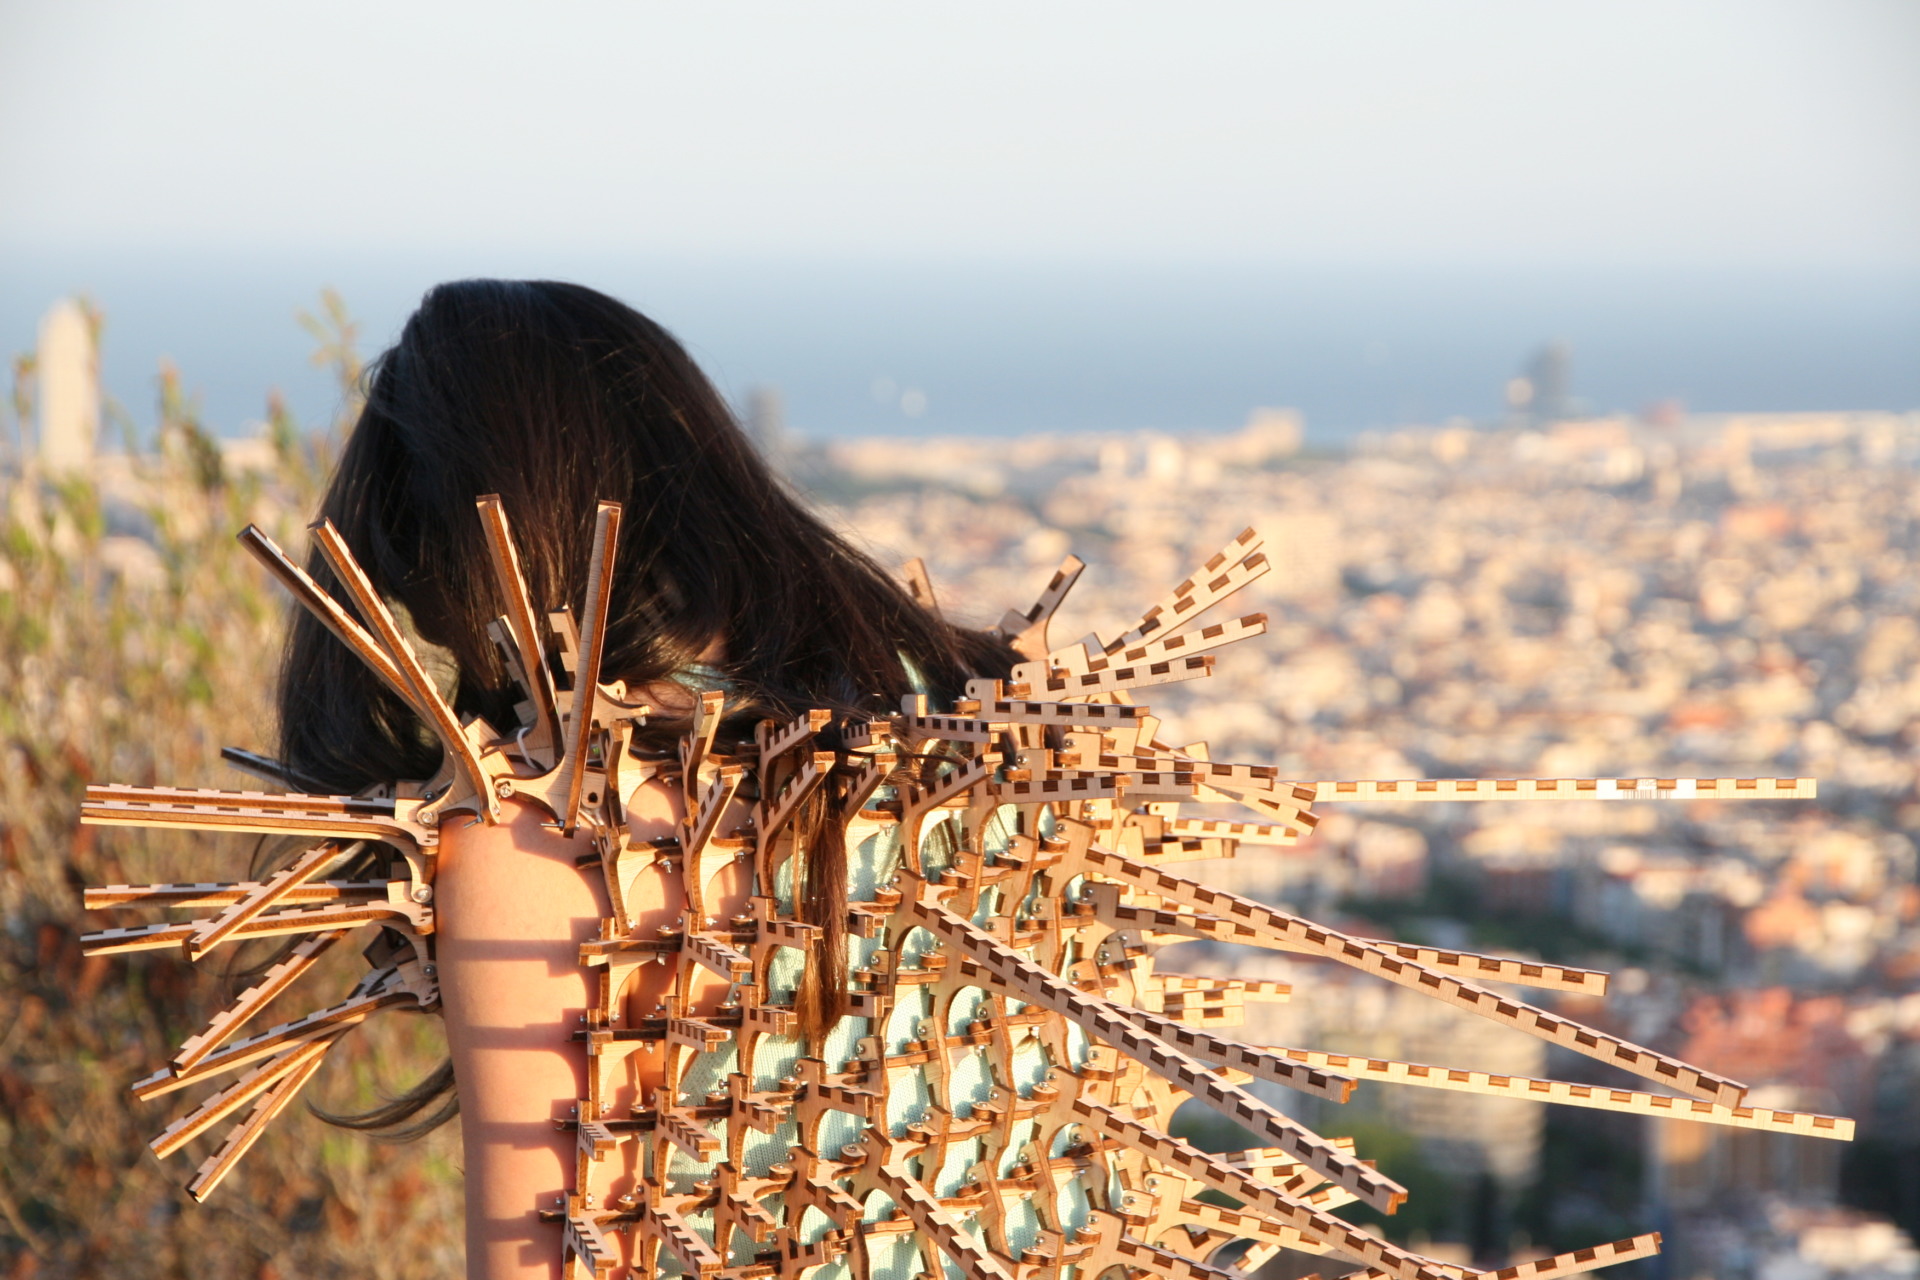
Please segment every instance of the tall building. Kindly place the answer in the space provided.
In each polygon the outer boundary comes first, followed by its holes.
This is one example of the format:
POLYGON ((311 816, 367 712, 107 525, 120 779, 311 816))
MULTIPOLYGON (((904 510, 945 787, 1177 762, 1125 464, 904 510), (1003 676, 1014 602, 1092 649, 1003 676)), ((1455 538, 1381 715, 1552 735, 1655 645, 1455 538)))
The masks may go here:
POLYGON ((101 417, 101 399, 94 329, 83 307, 72 299, 61 299, 45 314, 40 325, 36 361, 38 392, 38 457, 41 467, 51 473, 71 473, 91 468, 101 417))
POLYGON ((1531 357, 1520 375, 1508 383, 1507 396, 1510 407, 1532 425, 1536 426, 1573 416, 1573 401, 1571 391, 1571 348, 1566 342, 1554 341, 1544 346, 1531 357))

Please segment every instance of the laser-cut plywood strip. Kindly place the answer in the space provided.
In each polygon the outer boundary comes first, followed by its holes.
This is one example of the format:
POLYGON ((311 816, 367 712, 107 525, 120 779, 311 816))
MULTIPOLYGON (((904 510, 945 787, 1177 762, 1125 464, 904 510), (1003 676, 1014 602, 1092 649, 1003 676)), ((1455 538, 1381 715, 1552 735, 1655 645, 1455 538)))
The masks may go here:
POLYGON ((1815 799, 1818 785, 1811 779, 1600 779, 1416 780, 1305 783, 1315 802, 1342 800, 1351 802, 1564 800, 1815 799))
POLYGON ((1681 1098, 1584 1084, 1437 1067, 1411 1063, 1273 1046, 1268 1052, 1355 1078, 1493 1096, 1518 1097, 1634 1114, 1696 1120, 1731 1127, 1806 1134, 1851 1141, 1855 1123, 1848 1118, 1750 1107, 1731 1107, 1697 1099, 1681 1098))
MULTIPOLYGON (((1661 1236, 1656 1232, 1495 1270, 1478 1270, 1441 1262, 1432 1263, 1434 1269, 1454 1280, 1554 1280, 1656 1255, 1660 1252, 1661 1236)), ((1375 1269, 1366 1269, 1347 1273, 1337 1280, 1387 1280, 1388 1273, 1375 1269)))
MULTIPOLYGON (((489 820, 514 796, 592 843, 580 862, 603 870, 613 913, 580 952, 598 994, 575 1041, 588 1061, 586 1097, 571 1101, 578 1156, 564 1203, 539 1209, 558 1226, 569 1277, 674 1274, 761 1280, 847 1259, 858 1280, 902 1280, 951 1268, 972 1280, 1058 1280, 1065 1273, 1235 1280, 1284 1250, 1345 1260, 1349 1280, 1550 1280, 1657 1250, 1649 1235, 1484 1274, 1421 1258, 1335 1216, 1349 1202, 1393 1209, 1405 1194, 1343 1139, 1318 1136, 1239 1087, 1263 1079, 1343 1101, 1358 1078, 1833 1138, 1851 1137, 1850 1120, 1741 1107, 1741 1085, 1479 987, 1483 980, 1599 995, 1606 977, 1592 970, 1356 938, 1164 869, 1298 842, 1326 802, 1810 798, 1808 779, 1651 779, 1292 781, 1270 767, 1209 760, 1204 746, 1171 747, 1133 690, 1210 675, 1218 650, 1265 631, 1262 614, 1203 624, 1203 616, 1270 570, 1257 534, 1244 532, 1119 636, 1049 649, 1046 633, 1083 567, 1070 556, 1029 610, 1008 612, 1000 628, 1026 659, 1004 679, 975 679, 951 707, 916 694, 894 715, 841 724, 817 710, 741 732, 719 692, 700 697, 674 762, 631 757, 628 745, 650 711, 601 678, 621 510, 599 506, 583 614, 538 618, 504 508, 489 496, 478 510, 504 613, 492 632, 524 696, 518 725, 458 721, 343 540, 323 525, 315 538, 351 610, 250 527, 242 539, 286 587, 420 715, 447 754, 439 774, 352 797, 121 787, 88 788, 86 822, 303 835, 322 841, 262 880, 92 888, 86 905, 210 913, 87 936, 95 954, 178 947, 191 957, 246 938, 290 937, 293 948, 134 1092, 146 1099, 239 1073, 154 1139, 159 1155, 217 1138, 189 1190, 208 1195, 355 1025, 383 1007, 435 1008, 433 870, 440 822, 457 814, 489 820), (1339 962, 1700 1096, 1693 1099, 1250 1044, 1222 1036, 1250 1001, 1287 999, 1286 984, 1156 971, 1156 945, 1193 936, 1252 943, 1339 962), (819 1042, 798 1037, 797 988, 829 931, 805 916, 801 821, 823 797, 849 830, 848 1015, 819 1042), (371 924, 370 973, 343 1002, 237 1038, 331 946, 371 924), (1270 1145, 1210 1156, 1166 1134, 1175 1108, 1192 1096, 1248 1127, 1270 1145), (648 782, 677 791, 685 814, 671 839, 634 841, 627 808, 648 782), (678 883, 688 910, 670 921, 629 909, 632 884, 649 869, 678 883), (1269 822, 1179 816, 1184 799, 1238 802, 1269 822), (391 850, 387 877, 325 878, 375 844, 391 850), (720 892, 722 869, 746 866, 745 904, 720 892), (1252 1242, 1235 1268, 1211 1260, 1232 1241, 1252 1242), (1197 1197, 1211 1189, 1241 1202, 1230 1210, 1197 1197)), ((295 781, 278 762, 233 749, 235 766, 273 782, 295 781)), ((916 600, 933 609, 933 586, 918 562, 908 572, 916 600)))

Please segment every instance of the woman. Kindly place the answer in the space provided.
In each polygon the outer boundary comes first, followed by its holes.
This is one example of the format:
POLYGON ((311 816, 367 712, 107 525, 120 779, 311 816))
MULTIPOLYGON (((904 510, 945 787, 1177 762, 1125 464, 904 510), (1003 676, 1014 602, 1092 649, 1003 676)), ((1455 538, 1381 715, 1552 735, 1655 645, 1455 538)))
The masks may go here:
MULTIPOLYGON (((1132 690, 1207 675, 1217 648, 1264 631, 1264 616, 1201 623, 1268 569, 1249 528, 1117 637, 1049 649, 1045 628, 1080 567, 1070 559, 1032 609, 1002 619, 1011 641, 947 626, 796 504, 756 458, 710 387, 666 333, 613 300, 569 285, 471 282, 435 289, 382 362, 325 504, 310 575, 250 533, 264 560, 313 613, 296 624, 282 681, 283 763, 240 758, 315 796, 90 786, 88 821, 325 835, 289 868, 247 884, 120 886, 89 892, 89 905, 206 907, 210 917, 89 935, 96 954, 304 933, 307 939, 134 1091, 144 1098, 243 1071, 155 1140, 172 1152, 253 1105, 187 1187, 203 1197, 354 1022, 386 1003, 443 1009, 453 1062, 410 1096, 348 1124, 426 1127, 459 1109, 465 1140, 471 1277, 640 1274, 900 1280, 919 1275, 1219 1275, 1293 1249, 1342 1256, 1397 1280, 1443 1280, 1433 1264, 1330 1213, 1352 1200, 1392 1213, 1406 1188, 1233 1082, 1250 1078, 1344 1101, 1357 1073, 1406 1084, 1531 1097, 1838 1137, 1850 1121, 1740 1108, 1745 1086, 1536 1008, 1480 979, 1592 993, 1594 972, 1359 939, 1168 871, 1165 866, 1298 841, 1322 796, 1481 799, 1642 794, 1613 780, 1303 784, 1166 742, 1132 690), (1249 1045, 1211 1031, 1274 982, 1156 971, 1153 943, 1183 936, 1320 956, 1691 1095, 1688 1100, 1249 1045), (350 1000, 237 1040, 236 1031, 326 945, 369 923, 386 930, 350 1000), (1169 1134, 1189 1097, 1250 1131, 1246 1150, 1208 1156, 1169 1134), (1181 799, 1235 800, 1273 821, 1249 824, 1177 816, 1181 799), (344 881, 330 874, 367 845, 407 859, 344 881)), ((1674 781, 1667 794, 1810 797, 1810 781, 1674 781)), ((1656 1251, 1652 1234, 1533 1266, 1556 1276, 1656 1251)))
MULTIPOLYGON (((410 620, 416 646, 457 712, 512 726, 516 693, 486 625, 501 613, 474 501, 496 493, 510 519, 536 614, 583 609, 597 500, 624 505, 601 678, 618 678, 657 710, 635 752, 668 754, 701 690, 725 691, 725 737, 749 741, 755 722, 822 707, 856 719, 895 709, 913 691, 950 701, 972 675, 1004 675, 1015 656, 1003 640, 946 624, 798 502, 756 452, 710 383, 666 330, 610 297, 570 283, 471 280, 434 288, 372 372, 367 401, 321 508, 397 615, 410 620)), ((563 1194, 575 1136, 555 1129, 555 1100, 584 1098, 582 1056, 567 1038, 591 1000, 578 949, 609 911, 599 867, 576 867, 586 841, 547 830, 543 811, 509 801, 498 825, 450 823, 436 862, 436 952, 452 1064, 398 1103, 349 1122, 392 1130, 447 1118, 446 1089, 455 1091, 465 1141, 470 1275, 548 1275, 560 1255, 558 1226, 537 1223, 529 1208, 563 1194)), ((281 680, 282 759, 308 788, 348 794, 391 779, 432 777, 442 750, 403 702, 308 613, 296 621, 281 680)), ((844 868, 833 830, 809 831, 808 887, 823 934, 801 1004, 815 1033, 838 1015, 844 966, 844 868)), ((668 837, 681 816, 674 791, 656 780, 634 802, 634 838, 668 837)), ((683 908, 669 876, 646 882, 638 926, 672 925, 683 908)), ((727 915, 745 907, 745 864, 720 892, 727 915)), ((629 998, 638 1016, 657 994, 643 978, 629 998)), ((327 567, 316 549, 310 571, 325 581, 327 567)))

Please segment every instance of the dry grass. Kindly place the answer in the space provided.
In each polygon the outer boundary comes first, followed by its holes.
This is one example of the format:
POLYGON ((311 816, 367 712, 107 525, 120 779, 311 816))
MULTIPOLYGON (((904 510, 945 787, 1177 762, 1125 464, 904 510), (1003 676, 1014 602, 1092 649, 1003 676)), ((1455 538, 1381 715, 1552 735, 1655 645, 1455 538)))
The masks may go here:
MULTIPOLYGON (((90 780, 231 787, 248 785, 217 759, 222 744, 271 749, 270 688, 287 606, 231 536, 250 519, 292 547, 315 500, 321 462, 284 420, 275 422, 281 465, 274 477, 221 477, 217 453, 174 397, 166 403, 159 450, 133 458, 133 475, 108 489, 11 472, 0 480, 0 1001, 0 1277, 437 1277, 461 1272, 459 1143, 452 1126, 412 1146, 382 1145, 330 1128, 300 1109, 287 1113, 204 1207, 179 1190, 208 1144, 159 1165, 144 1144, 190 1102, 177 1095, 144 1105, 125 1092, 206 1019, 234 987, 215 959, 195 968, 170 953, 87 959, 79 951, 82 932, 138 921, 83 911, 80 888, 99 883, 237 878, 253 851, 248 839, 80 827, 75 818, 82 789, 90 780), (130 574, 110 528, 143 528, 159 559, 130 574)), ((408 1084, 443 1051, 437 1019, 384 1017, 347 1038, 311 1090, 324 1105, 353 1107, 408 1084)), ((309 1007, 341 998, 361 962, 350 956, 305 982, 309 1007)))

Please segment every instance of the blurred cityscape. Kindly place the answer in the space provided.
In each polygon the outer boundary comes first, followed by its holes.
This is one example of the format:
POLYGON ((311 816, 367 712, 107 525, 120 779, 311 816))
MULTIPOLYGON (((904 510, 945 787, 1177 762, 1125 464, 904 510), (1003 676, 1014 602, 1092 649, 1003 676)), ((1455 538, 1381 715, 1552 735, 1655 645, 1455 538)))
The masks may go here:
MULTIPOLYGON (((1561 419, 1567 353, 1548 349, 1510 392, 1508 420, 1377 433, 1338 455, 1304 453, 1298 419, 1268 410, 1228 435, 847 441, 791 452, 791 469, 884 557, 924 556, 950 612, 984 623, 1037 588, 1070 548, 1091 564, 1063 612, 1056 641, 1117 632, 1247 523, 1263 531, 1275 570, 1227 607, 1270 614, 1270 635, 1225 651, 1211 681, 1146 690, 1176 742, 1206 740, 1215 759, 1274 763, 1293 778, 1808 776, 1820 780, 1818 802, 1335 806, 1299 848, 1193 869, 1203 877, 1371 935, 1522 953, 1614 971, 1611 994, 1569 1013, 1752 1084, 1755 1104, 1857 1116, 1862 1138, 1843 1145, 1368 1084, 1346 1109, 1296 1100, 1323 1131, 1412 1134, 1395 1174, 1420 1190, 1390 1226, 1482 1263, 1659 1228, 1669 1247, 1645 1272, 1670 1277, 1913 1275, 1920 1266, 1908 1234, 1920 1229, 1920 887, 1916 887, 1920 506, 1920 413, 1700 417, 1662 406, 1638 417, 1561 419)), ((1248 1006, 1243 1039, 1526 1075, 1606 1082, 1594 1063, 1339 968, 1195 942, 1176 967, 1290 981, 1292 1001, 1248 1006)))
MULTIPOLYGON (((1616 975, 1605 999, 1558 997, 1571 1015, 1751 1084, 1754 1104, 1857 1117, 1851 1145, 1368 1084, 1345 1109, 1275 1092, 1325 1133, 1350 1134, 1415 1194, 1379 1227, 1438 1256, 1485 1266, 1658 1229, 1668 1249, 1639 1273, 1676 1280, 1920 1276, 1920 883, 1915 882, 1920 724, 1920 414, 1699 415, 1662 405, 1630 417, 1571 417, 1569 352, 1545 348, 1505 390, 1505 417, 1375 433, 1338 452, 1307 450, 1297 414, 1260 409, 1232 433, 802 440, 783 431, 777 394, 754 394, 742 414, 767 453, 885 564, 923 556, 948 616, 983 626, 1030 601, 1069 550, 1091 565, 1056 623, 1055 642, 1117 632, 1247 524, 1263 531, 1274 570, 1226 608, 1270 615, 1269 635, 1225 651, 1211 681, 1148 690, 1173 742, 1206 741, 1214 759, 1272 763, 1294 778, 1804 776, 1820 780, 1818 802, 1334 805, 1302 844, 1196 869, 1207 879, 1363 933, 1604 968, 1616 975)), ((38 1126, 5 1127, 9 1152, 80 1104, 47 1102, 61 1072, 8 1027, 107 987, 105 970, 49 977, 79 914, 65 899, 102 857, 69 828, 55 783, 40 784, 29 829, 23 777, 140 776, 126 724, 166 714, 175 683, 264 672, 267 641, 225 670, 206 638, 113 650, 159 693, 89 710, 121 689, 104 657, 70 670, 32 611, 59 612, 59 583, 82 583, 158 627, 241 517, 297 538, 320 464, 278 419, 258 438, 216 441, 170 401, 155 455, 95 452, 99 393, 59 347, 89 352, 85 313, 49 318, 37 374, 38 443, 10 473, 0 591, 13 748, 0 899, 17 954, 0 1023, 0 1090, 14 1111, 39 1096, 38 1126)), ((1281 979, 1292 999, 1247 1006, 1242 1040, 1609 1084, 1596 1064, 1341 970, 1260 952, 1192 942, 1167 967, 1281 979)), ((64 1221, 15 1185, 0 1217, 52 1240, 64 1221)), ((336 1227, 342 1175, 303 1171, 318 1183, 296 1211, 336 1227)), ((172 764, 218 747, 224 724, 170 746, 172 764)), ((239 624, 216 609, 175 626, 179 636, 239 624)), ((257 589, 245 597, 248 635, 272 628, 257 589)), ((414 1191, 447 1212, 444 1186, 412 1175, 414 1191)), ((243 711, 204 701, 203 721, 243 711)))

